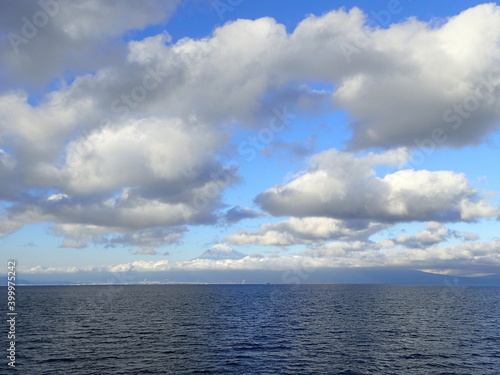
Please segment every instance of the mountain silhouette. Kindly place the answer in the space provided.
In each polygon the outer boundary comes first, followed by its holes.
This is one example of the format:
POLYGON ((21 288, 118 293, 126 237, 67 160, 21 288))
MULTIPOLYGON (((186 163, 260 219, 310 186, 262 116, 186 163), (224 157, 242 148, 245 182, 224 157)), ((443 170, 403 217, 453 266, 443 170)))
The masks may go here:
POLYGON ((229 246, 225 244, 220 243, 213 246, 207 250, 199 256, 193 259, 194 260, 198 259, 211 260, 236 260, 244 258, 246 255, 243 254, 235 250, 229 246))

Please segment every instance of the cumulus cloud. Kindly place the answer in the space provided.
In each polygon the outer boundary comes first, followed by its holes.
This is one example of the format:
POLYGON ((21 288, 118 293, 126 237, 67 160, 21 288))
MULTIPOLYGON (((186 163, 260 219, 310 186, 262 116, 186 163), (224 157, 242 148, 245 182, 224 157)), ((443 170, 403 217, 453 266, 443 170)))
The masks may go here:
POLYGON ((455 231, 454 234, 456 238, 460 238, 464 240, 465 241, 474 241, 480 239, 480 237, 476 234, 472 232, 466 231, 455 231))
POLYGON ((141 260, 139 261, 135 261, 130 263, 126 263, 112 266, 107 266, 103 268, 104 271, 109 272, 134 272, 157 271, 165 271, 170 269, 169 262, 168 260, 162 260, 154 262, 155 261, 145 261, 141 260))
POLYGON ((55 171, 55 177, 62 181, 64 190, 74 193, 85 193, 111 191, 124 186, 133 187, 140 186, 144 187, 157 184, 159 189, 180 195, 181 191, 196 187, 197 181, 202 173, 213 174, 220 172, 221 167, 210 154, 220 141, 214 134, 195 127, 188 126, 180 121, 163 119, 148 119, 113 127, 108 127, 95 132, 84 138, 70 143, 67 147, 66 163, 59 171, 55 171))
MULTIPOLYGON (((332 11, 322 16, 309 16, 300 23, 291 34, 287 34, 285 27, 271 18, 233 21, 217 28, 211 36, 197 40, 186 38, 174 44, 163 34, 129 43, 128 66, 119 67, 118 74, 109 72, 76 82, 72 90, 75 95, 84 95, 91 90, 103 99, 99 101, 108 109, 115 101, 115 109, 124 113, 137 107, 137 101, 127 106, 124 100, 114 101, 146 78, 149 70, 161 70, 162 83, 149 92, 147 103, 140 103, 143 110, 156 115, 174 112, 181 116, 191 116, 195 107, 196 114, 211 123, 226 123, 234 120, 249 124, 273 107, 286 105, 297 110, 346 108, 353 118, 352 127, 354 134, 351 144, 356 147, 407 145, 415 146, 415 142, 435 138, 434 146, 459 145, 477 142, 497 128, 498 122, 499 71, 494 62, 498 57, 498 7, 492 4, 484 4, 465 11, 437 28, 414 19, 382 29, 367 26, 367 16, 358 9, 332 11), (324 100, 331 94, 307 88, 304 82, 321 81, 330 83, 335 88, 328 106, 324 100), (470 30, 465 38, 456 38, 457 31, 470 30), (346 45, 356 52, 346 53, 346 45), (117 83, 116 76, 123 78, 117 83)), ((259 126, 259 120, 252 125, 259 126)))
POLYGON ((187 228, 177 226, 155 227, 144 229, 133 230, 129 228, 119 227, 110 227, 94 225, 72 224, 57 224, 52 227, 52 232, 56 235, 65 237, 61 247, 66 247, 81 248, 85 247, 90 243, 97 244, 101 244, 107 247, 114 247, 118 246, 129 247, 145 247, 156 248, 177 243, 181 240, 187 228))
POLYGON ((346 14, 339 12, 327 14, 321 17, 309 17, 298 26, 293 35, 309 42, 304 57, 319 56, 314 61, 318 75, 329 78, 338 85, 333 95, 336 106, 347 109, 353 118, 351 126, 354 133, 350 143, 351 147, 360 148, 372 146, 392 147, 398 145, 430 147, 455 146, 479 142, 487 135, 498 129, 499 117, 500 72, 497 63, 500 52, 498 45, 500 38, 500 8, 492 3, 477 6, 450 18, 438 26, 412 19, 384 28, 372 28, 366 25, 366 16, 355 9, 346 14), (342 52, 345 61, 334 51, 342 52), (339 26, 344 26, 344 31, 339 32, 339 26), (321 45, 323 51, 317 54, 321 45))
POLYGON ((500 267, 500 243, 497 239, 492 241, 464 242, 453 245, 432 245, 425 248, 397 248, 380 251, 380 245, 376 243, 369 243, 357 242, 347 243, 333 242, 320 247, 307 250, 304 254, 310 263, 320 267, 401 267, 417 269, 425 268, 444 269, 477 269, 483 267, 500 267))
POLYGON ((403 267, 409 269, 431 270, 435 273, 445 273, 452 269, 456 275, 477 273, 481 270, 498 270, 500 266, 500 241, 498 239, 489 241, 467 242, 451 245, 434 245, 420 249, 398 248, 381 251, 378 244, 360 241, 340 242, 333 242, 307 250, 302 253, 288 256, 247 256, 241 259, 230 259, 220 260, 200 259, 178 262, 171 262, 167 260, 153 261, 137 261, 115 265, 80 267, 45 267, 39 266, 23 269, 23 273, 45 273, 108 272, 113 273, 136 272, 194 271, 255 270, 300 270, 314 273, 314 269, 356 267, 403 267))
POLYGON ((451 235, 451 231, 445 227, 441 224, 436 222, 432 222, 428 224, 426 229, 417 233, 413 235, 409 235, 405 234, 398 237, 393 241, 397 244, 400 244, 406 247, 413 248, 425 248, 429 246, 437 244, 444 241, 451 235))
POLYGON ((291 218, 287 220, 275 223, 270 223, 261 225, 258 231, 253 232, 245 231, 238 231, 237 233, 227 236, 225 240, 236 245, 251 244, 275 246, 283 246, 301 244, 309 244, 334 240, 339 240, 346 241, 356 239, 366 239, 373 234, 384 229, 387 226, 377 223, 373 223, 363 220, 341 220, 322 217, 310 217, 306 218, 291 218))
MULTIPOLYGON (((179 120, 149 118, 103 128, 64 145, 64 140, 53 137, 45 147, 51 150, 51 155, 36 154, 36 162, 30 163, 36 151, 21 147, 18 154, 18 168, 10 172, 12 180, 24 180, 27 189, 33 186, 43 187, 52 192, 57 189, 60 193, 35 196, 29 197, 27 193, 20 199, 15 198, 21 192, 11 189, 7 197, 15 202, 6 209, 0 224, 1 233, 8 234, 25 224, 40 221, 51 221, 57 223, 55 233, 68 237, 63 246, 81 246, 93 238, 95 234, 111 233, 115 230, 131 230, 168 225, 173 226, 185 224, 212 223, 218 219, 212 212, 221 205, 220 197, 224 189, 238 180, 237 169, 224 167, 213 154, 224 138, 200 126, 190 126, 179 120), (57 149, 56 141, 66 153, 64 162, 50 162, 57 149), (75 240, 76 236, 85 238, 75 240), (77 225, 79 230, 72 230, 77 225)), ((9 167, 17 162, 9 155, 4 157, 3 164, 9 167)), ((51 136, 40 136, 41 144, 51 136)))
POLYGON ((1 89, 14 82, 30 86, 39 86, 47 83, 55 77, 63 77, 67 73, 93 70, 105 65, 116 64, 125 54, 126 50, 121 35, 128 30, 142 29, 149 25, 161 23, 173 13, 178 0, 156 1, 148 0, 141 3, 139 8, 134 1, 126 0, 122 1, 118 0, 105 1, 99 0, 78 0, 74 1, 54 0, 30 1, 23 0, 12 2, 1 2, 0 7, 0 72, 2 78, 1 89))
POLYGON ((450 238, 459 239, 465 241, 473 241, 480 238, 475 234, 470 232, 463 232, 451 230, 447 228, 440 223, 436 222, 430 222, 424 230, 412 235, 405 234, 391 240, 395 246, 396 244, 411 248, 425 248, 446 241, 450 238))
POLYGON ((56 224, 51 227, 51 232, 57 236, 64 236, 64 240, 60 246, 63 248, 83 248, 87 246, 89 242, 101 242, 99 240, 111 232, 116 232, 120 231, 120 228, 108 228, 97 225, 89 224, 60 223, 62 224, 56 224))
POLYGON ((160 64, 170 78, 167 83, 153 93, 148 109, 155 112, 176 110, 184 116, 192 113, 194 102, 198 115, 211 122, 227 122, 233 120, 249 123, 267 106, 280 104, 299 109, 301 102, 324 103, 324 96, 313 90, 299 92, 290 82, 318 81, 329 82, 335 88, 332 95, 333 106, 348 110, 353 120, 351 126, 354 133, 350 146, 357 148, 380 146, 389 148, 400 145, 429 147, 454 146, 476 143, 498 128, 500 73, 496 63, 499 57, 500 23, 499 7, 494 4, 482 4, 463 12, 437 27, 414 19, 382 29, 369 26, 366 15, 358 9, 332 11, 322 16, 309 16, 300 23, 291 34, 287 34, 285 27, 271 18, 235 21, 217 28, 211 36, 200 40, 185 39, 169 46, 161 36, 130 43, 129 60, 143 66, 160 64), (276 95, 283 89, 287 94, 276 95), (180 101, 179 97, 190 99, 180 101))
POLYGON ((303 217, 320 216, 341 219, 363 219, 381 222, 410 221, 470 221, 478 218, 495 216, 498 210, 469 185, 466 175, 449 171, 435 171, 402 169, 379 178, 373 168, 382 165, 404 166, 409 155, 403 148, 379 154, 372 153, 358 157, 351 153, 332 149, 313 156, 309 168, 289 183, 272 187, 256 197, 256 203, 274 216, 290 216, 303 217))
MULTIPOLYGON (((22 268, 23 273, 30 274, 69 273, 87 272, 98 273, 106 272, 109 273, 143 272, 156 271, 160 272, 169 270, 171 267, 168 260, 150 261, 139 260, 133 262, 113 265, 101 266, 71 267, 51 267, 37 266, 26 268, 22 268)), ((127 281, 126 278, 120 278, 116 280, 120 282, 127 281)), ((149 254, 152 252, 145 251, 149 249, 143 249, 145 254, 149 254)))
POLYGON ((464 242, 454 245, 440 246, 436 245, 428 247, 424 249, 412 249, 388 250, 382 254, 385 261, 380 264, 384 265, 402 265, 414 267, 434 265, 443 267, 458 266, 456 267, 498 265, 500 261, 499 253, 500 243, 497 239, 490 241, 464 242))
POLYGON ((156 250, 152 248, 143 248, 136 250, 134 253, 134 255, 156 255, 158 254, 156 250))
POLYGON ((117 227, 107 227, 95 225, 69 224, 56 224, 51 229, 54 234, 65 238, 61 246, 62 247, 84 248, 90 243, 103 245, 108 248, 117 246, 130 247, 158 248, 164 246, 179 243, 186 230, 186 227, 173 227, 169 226, 163 227, 154 227, 145 229, 133 230, 129 228, 117 227))
MULTIPOLYGON (((120 234, 160 227, 178 228, 185 225, 214 223, 221 208, 223 191, 238 180, 237 170, 223 166, 216 154, 229 142, 228 125, 258 128, 269 125, 276 107, 306 113, 344 109, 350 114, 353 135, 349 146, 359 149, 375 146, 443 147, 477 143, 498 128, 500 7, 488 3, 469 9, 436 27, 413 19, 381 29, 367 25, 367 16, 359 9, 331 11, 321 16, 308 16, 290 33, 272 18, 233 21, 215 29, 211 35, 199 39, 185 38, 175 42, 165 33, 126 43, 124 34, 166 21, 178 1, 145 1, 139 9, 133 1, 75 1, 62 3, 48 0, 55 14, 31 37, 14 48, 9 33, 23 34, 23 16, 32 23, 34 15, 42 11, 40 2, 3 2, 0 6, 0 179, 0 199, 8 203, 0 214, 0 236, 5 236, 30 223, 54 222, 53 232, 65 237, 63 246, 78 247, 103 238, 135 242, 132 237, 120 234), (27 88, 50 83, 50 92, 34 97, 27 88), (315 91, 310 82, 326 82, 333 90, 315 91)), ((361 219, 372 222, 473 220, 496 215, 496 209, 471 187, 464 175, 448 171, 401 170, 378 178, 373 169, 377 165, 400 165, 409 159, 405 150, 354 158, 351 154, 332 150, 313 156, 310 168, 287 185, 275 187, 256 197, 262 208, 275 216, 320 217, 343 220, 361 219)), ((310 241, 316 237, 289 227, 280 229, 281 237, 268 242, 310 241)), ((230 222, 257 214, 237 208, 228 217, 230 222)), ((296 155, 312 152, 312 145, 291 144, 296 155)), ((271 232, 261 228, 257 234, 246 234, 259 244, 271 232)), ((162 243, 176 242, 175 234, 162 243)), ((336 238, 333 230, 327 238, 336 238)))
POLYGON ((155 248, 176 243, 181 239, 185 231, 185 228, 157 227, 130 232, 102 241, 107 243, 108 246, 122 245, 123 246, 140 246, 152 248, 155 248))

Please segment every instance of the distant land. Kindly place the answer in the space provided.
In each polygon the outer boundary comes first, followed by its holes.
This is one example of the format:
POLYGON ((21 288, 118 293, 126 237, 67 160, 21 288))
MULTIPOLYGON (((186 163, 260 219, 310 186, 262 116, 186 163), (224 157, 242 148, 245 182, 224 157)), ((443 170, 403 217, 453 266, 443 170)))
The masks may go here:
MULTIPOLYGON (((18 272, 17 285, 95 285, 124 284, 266 284, 392 284, 475 286, 500 286, 500 274, 480 275, 473 277, 458 276, 394 267, 382 267, 370 268, 353 267, 349 268, 331 268, 276 270, 254 270, 250 269, 222 270, 207 269, 199 270, 188 270, 174 269, 166 271, 142 271, 112 272, 100 271, 90 272, 82 271, 70 273, 54 272, 23 274, 18 272)), ((202 260, 214 261, 235 260, 243 259, 246 255, 237 251, 225 244, 220 243, 213 245, 191 261, 202 260)), ((0 285, 7 286, 7 277, 0 277, 0 285)))
MULTIPOLYGON (((84 272, 71 274, 48 273, 44 274, 34 274, 18 279, 16 284, 37 285, 111 284, 145 284, 152 283, 156 284, 201 283, 271 284, 410 284, 468 286, 500 286, 500 274, 477 277, 462 277, 434 274, 414 270, 379 268, 349 268, 339 269, 325 268, 315 270, 309 273, 302 270, 276 271, 251 270, 209 271, 173 271, 151 272, 129 272, 121 274, 84 272)), ((1 277, 0 284, 4 286, 8 283, 6 277, 1 277)))

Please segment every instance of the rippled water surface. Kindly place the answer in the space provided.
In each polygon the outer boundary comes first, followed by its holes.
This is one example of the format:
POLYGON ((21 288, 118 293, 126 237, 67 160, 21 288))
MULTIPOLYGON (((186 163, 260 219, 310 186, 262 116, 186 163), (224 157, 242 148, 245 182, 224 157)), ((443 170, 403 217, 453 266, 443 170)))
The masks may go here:
MULTIPOLYGON (((76 375, 105 374, 492 374, 500 374, 500 288, 430 286, 330 285, 145 285, 141 286, 92 286, 18 287, 17 369, 20 374, 72 374, 76 375)), ((6 338, 5 323, 2 327, 2 337, 6 338)))

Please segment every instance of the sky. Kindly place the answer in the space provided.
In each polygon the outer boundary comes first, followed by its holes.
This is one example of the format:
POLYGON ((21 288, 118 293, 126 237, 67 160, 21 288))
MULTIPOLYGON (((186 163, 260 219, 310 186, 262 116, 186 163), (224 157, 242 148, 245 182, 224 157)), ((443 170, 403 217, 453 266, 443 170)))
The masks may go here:
POLYGON ((77 280, 126 272, 165 279, 183 272, 250 272, 324 269, 329 270, 366 268, 416 270, 445 275, 476 276, 500 273, 500 238, 498 234, 500 211, 498 162, 500 142, 500 5, 475 1, 331 1, 195 0, 101 1, 34 0, 0 2, 0 268, 5 274, 8 259, 17 259, 19 273, 27 279, 43 276, 56 280, 77 280), (243 259, 193 259, 217 244, 224 244, 245 255, 243 259))

